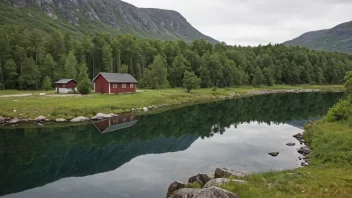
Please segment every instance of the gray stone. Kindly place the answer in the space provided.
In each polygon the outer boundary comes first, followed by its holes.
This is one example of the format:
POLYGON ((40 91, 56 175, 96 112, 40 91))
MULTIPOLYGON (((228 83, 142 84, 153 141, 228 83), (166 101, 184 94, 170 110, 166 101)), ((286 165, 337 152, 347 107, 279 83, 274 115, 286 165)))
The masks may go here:
POLYGON ((150 110, 146 107, 144 107, 143 110, 144 112, 148 112, 146 111, 150 110))
POLYGON ((47 121, 47 118, 44 116, 40 116, 34 119, 34 120, 38 122, 47 121))
POLYGON ((305 162, 303 162, 302 161, 301 166, 308 166, 309 164, 305 162))
POLYGON ((295 146, 295 143, 288 143, 285 145, 290 146, 295 146))
POLYGON ((209 188, 201 189, 197 189, 185 188, 178 190, 172 194, 170 198, 239 198, 239 196, 233 193, 217 187, 211 187, 209 188))
POLYGON ((98 113, 98 114, 90 119, 95 120, 102 120, 115 117, 118 115, 112 114, 108 114, 98 113))
POLYGON ((301 147, 298 151, 298 153, 299 153, 303 155, 307 155, 311 153, 311 149, 306 146, 301 147))
POLYGON ((213 179, 207 182, 203 188, 208 188, 214 186, 219 186, 223 184, 226 184, 232 182, 241 184, 245 184, 247 182, 243 180, 228 179, 226 178, 216 178, 214 179, 213 179))
POLYGON ((181 181, 176 181, 174 182, 169 185, 167 193, 166 198, 169 198, 174 192, 178 190, 186 187, 186 183, 180 182, 181 181))
POLYGON ((231 170, 224 168, 217 168, 215 171, 215 178, 224 178, 235 177, 239 177, 239 178, 247 176, 247 174, 239 171, 231 170))
POLYGON ((279 154, 279 152, 270 152, 272 153, 267 153, 270 155, 274 157, 277 157, 279 154))
POLYGON ((189 183, 193 183, 197 182, 201 184, 202 185, 206 184, 207 182, 211 180, 211 179, 208 175, 204 173, 200 173, 200 174, 190 177, 188 181, 189 183))
POLYGON ((21 122, 21 120, 17 118, 15 118, 10 120, 6 123, 13 124, 17 124, 21 122))
POLYGON ((55 120, 57 121, 56 122, 60 123, 67 122, 67 120, 65 119, 59 118, 55 120))
POLYGON ((297 139, 302 139, 303 138, 303 134, 299 133, 295 135, 292 136, 295 137, 297 139))
POLYGON ((88 121, 91 119, 81 116, 76 118, 75 118, 71 120, 72 123, 83 122, 88 121))

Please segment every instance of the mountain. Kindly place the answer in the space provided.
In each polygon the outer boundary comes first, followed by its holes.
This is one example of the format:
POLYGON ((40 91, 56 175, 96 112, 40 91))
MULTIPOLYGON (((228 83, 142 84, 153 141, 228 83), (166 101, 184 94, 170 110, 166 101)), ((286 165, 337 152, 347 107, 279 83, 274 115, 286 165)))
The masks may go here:
POLYGON ((152 38, 156 38, 164 40, 172 40, 181 39, 189 42, 200 39, 205 39, 213 43, 219 42, 214 39, 203 34, 196 29, 179 13, 175 11, 149 8, 138 8, 125 2, 118 0, 24 0, 0 0, 0 26, 17 25, 21 25, 28 28, 37 28, 49 31, 56 28, 77 34, 85 32, 105 32, 125 34, 132 34, 139 37, 152 38))
POLYGON ((309 32, 302 35, 290 41, 284 42, 285 45, 298 45, 307 47, 313 49, 328 51, 338 51, 350 53, 352 52, 352 21, 351 21, 336 26, 330 29, 315 31, 309 32))

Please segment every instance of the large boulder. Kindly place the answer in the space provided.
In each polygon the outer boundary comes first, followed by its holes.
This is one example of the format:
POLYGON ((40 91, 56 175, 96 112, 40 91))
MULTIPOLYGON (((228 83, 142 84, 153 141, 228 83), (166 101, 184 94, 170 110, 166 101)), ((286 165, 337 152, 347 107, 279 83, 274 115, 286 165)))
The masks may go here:
POLYGON ((0 117, 0 123, 4 123, 5 122, 5 118, 1 116, 0 117))
POLYGON ((49 120, 44 116, 40 116, 34 119, 34 120, 38 122, 42 122, 47 121, 49 120))
POLYGON ((17 124, 21 122, 21 120, 17 118, 15 118, 10 120, 6 123, 11 124, 17 124))
POLYGON ((185 188, 187 184, 179 181, 176 181, 174 182, 169 185, 167 193, 166 198, 168 198, 176 191, 180 189, 185 188))
POLYGON ((219 186, 223 184, 227 184, 228 183, 233 182, 241 184, 245 184, 247 182, 243 180, 228 179, 226 178, 216 178, 214 179, 213 179, 206 183, 203 188, 209 188, 213 186, 219 186))
POLYGON ((83 122, 88 121, 91 119, 81 116, 76 118, 75 118, 71 120, 72 123, 83 122))
POLYGON ((67 122, 67 120, 66 119, 58 118, 57 117, 56 122, 60 123, 67 122))
POLYGON ((298 151, 298 153, 299 153, 303 155, 307 155, 311 153, 311 149, 309 147, 305 146, 301 147, 298 151))
POLYGON ((209 188, 201 189, 197 189, 185 188, 178 190, 172 194, 170 198, 239 198, 239 196, 233 193, 217 187, 211 187, 209 188))
POLYGON ((211 180, 211 179, 207 174, 201 173, 200 174, 190 177, 188 181, 189 183, 193 183, 197 182, 201 184, 201 185, 205 185, 207 182, 211 180))
POLYGON ((215 171, 215 178, 224 178, 235 177, 239 177, 239 178, 247 176, 247 174, 239 171, 231 170, 224 168, 217 168, 215 171))

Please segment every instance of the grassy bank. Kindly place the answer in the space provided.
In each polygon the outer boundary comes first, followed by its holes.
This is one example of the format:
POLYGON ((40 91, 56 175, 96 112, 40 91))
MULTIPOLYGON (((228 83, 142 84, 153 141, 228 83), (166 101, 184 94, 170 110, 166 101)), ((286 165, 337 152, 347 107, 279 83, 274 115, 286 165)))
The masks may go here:
POLYGON ((275 172, 251 175, 244 179, 248 182, 246 185, 240 185, 233 183, 228 184, 222 187, 238 194, 242 198, 253 198, 251 197, 271 198, 275 197, 282 198, 286 198, 298 197, 302 198, 323 197, 352 197, 352 127, 347 121, 333 122, 329 122, 325 119, 305 128, 305 139, 313 150, 310 167, 299 168, 291 171, 275 172))
POLYGON ((218 88, 215 92, 210 89, 202 89, 194 90, 190 93, 186 93, 184 89, 179 88, 173 89, 151 90, 142 90, 143 92, 125 95, 108 95, 94 94, 86 96, 69 96, 67 97, 54 95, 53 91, 44 93, 50 94, 46 96, 39 96, 40 91, 12 91, 10 90, 0 91, 0 115, 5 116, 21 118, 34 118, 40 115, 43 115, 50 119, 57 118, 72 118, 78 116, 92 116, 99 112, 104 113, 117 113, 128 112, 133 108, 142 108, 146 106, 167 104, 172 105, 189 104, 202 102, 206 102, 210 100, 215 100, 222 96, 229 96, 236 93, 245 96, 251 91, 287 89, 319 89, 329 91, 341 90, 341 86, 284 86, 262 87, 257 88, 253 87, 243 87, 226 89, 218 88), (6 95, 28 94, 30 93, 34 94, 33 96, 19 97, 6 97, 6 95))

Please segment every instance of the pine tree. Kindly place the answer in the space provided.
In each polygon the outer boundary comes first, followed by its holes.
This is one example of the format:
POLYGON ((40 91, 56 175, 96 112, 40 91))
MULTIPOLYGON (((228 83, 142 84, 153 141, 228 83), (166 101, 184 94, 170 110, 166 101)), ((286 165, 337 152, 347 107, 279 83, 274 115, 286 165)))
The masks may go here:
POLYGON ((52 83, 50 78, 51 77, 47 76, 45 77, 44 78, 42 84, 42 88, 47 91, 52 89, 53 88, 51 83, 52 83))
POLYGON ((102 62, 103 66, 102 64, 103 70, 105 72, 113 72, 112 63, 112 49, 109 44, 105 44, 102 49, 102 62))
POLYGON ((197 77, 194 73, 194 72, 185 71, 184 74, 183 83, 183 85, 186 89, 189 94, 192 89, 196 89, 199 88, 201 81, 201 79, 197 77))
POLYGON ((91 93, 91 82, 88 76, 88 72, 87 74, 88 69, 85 63, 81 63, 80 66, 78 80, 78 86, 77 88, 80 94, 86 95, 91 93))
POLYGON ((72 79, 76 79, 77 75, 77 61, 75 56, 73 52, 71 51, 67 57, 65 64, 64 71, 65 69, 65 78, 72 79))

